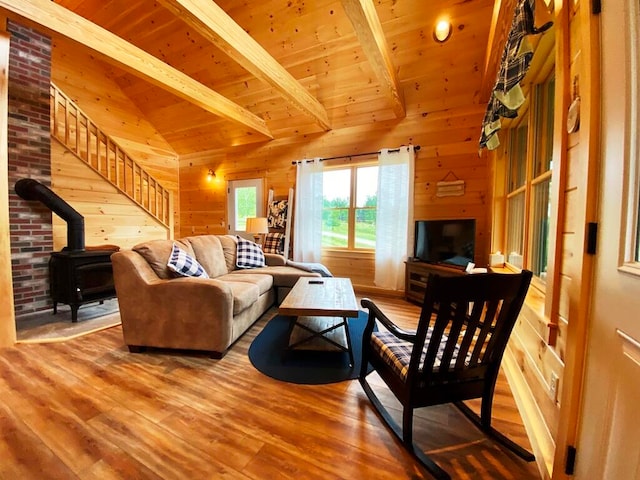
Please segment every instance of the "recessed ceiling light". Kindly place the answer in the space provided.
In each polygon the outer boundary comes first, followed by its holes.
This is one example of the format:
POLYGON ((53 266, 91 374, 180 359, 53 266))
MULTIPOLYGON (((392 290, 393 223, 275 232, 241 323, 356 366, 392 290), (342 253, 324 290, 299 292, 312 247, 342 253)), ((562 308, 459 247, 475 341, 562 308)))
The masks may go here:
POLYGON ((447 20, 439 20, 434 29, 433 36, 436 41, 442 43, 446 41, 451 35, 452 31, 452 27, 451 23, 447 20))

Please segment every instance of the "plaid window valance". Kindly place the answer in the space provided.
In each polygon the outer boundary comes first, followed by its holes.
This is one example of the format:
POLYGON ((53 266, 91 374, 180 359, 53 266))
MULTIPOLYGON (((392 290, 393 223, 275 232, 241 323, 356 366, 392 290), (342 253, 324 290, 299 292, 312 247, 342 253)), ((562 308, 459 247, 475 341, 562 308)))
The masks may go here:
POLYGON ((526 74, 533 55, 533 51, 526 36, 542 33, 552 26, 552 22, 545 23, 541 28, 535 28, 534 23, 535 0, 519 0, 516 6, 511 28, 502 54, 500 67, 498 71, 495 85, 490 98, 482 125, 482 129, 479 144, 481 149, 485 147, 492 150, 499 146, 497 132, 501 127, 500 118, 515 118, 519 107, 523 104, 525 99, 520 86, 520 82, 526 74))

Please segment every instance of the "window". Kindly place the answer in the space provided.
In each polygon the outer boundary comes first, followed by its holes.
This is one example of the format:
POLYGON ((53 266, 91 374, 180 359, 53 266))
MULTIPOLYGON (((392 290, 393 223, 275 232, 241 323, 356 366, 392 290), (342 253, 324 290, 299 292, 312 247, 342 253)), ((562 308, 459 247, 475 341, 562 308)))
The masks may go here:
POLYGON ((628 109, 626 122, 629 131, 628 135, 630 145, 627 163, 628 174, 626 180, 627 199, 625 217, 625 246, 623 268, 627 272, 640 275, 640 141, 637 134, 638 126, 640 122, 640 62, 639 58, 640 50, 640 39, 638 33, 640 26, 640 19, 637 2, 628 2, 633 6, 629 15, 629 30, 626 37, 633 40, 629 42, 629 60, 626 64, 628 79, 630 105, 628 109))
POLYGON ((263 195, 263 179, 244 180, 230 181, 228 189, 228 204, 229 234, 235 234, 245 232, 246 228, 246 219, 250 217, 260 217, 264 216, 263 195))
POLYGON ((535 121, 535 138, 532 165, 533 169, 531 182, 532 186, 532 225, 531 258, 530 267, 534 274, 543 280, 546 280, 548 261, 548 242, 550 218, 550 191, 552 175, 553 140, 553 128, 555 79, 553 74, 545 83, 536 87, 534 93, 535 104, 533 113, 535 121))
POLYGON ((507 262, 519 269, 523 268, 524 244, 525 205, 528 126, 527 118, 525 116, 520 125, 509 133, 509 159, 507 171, 508 182, 507 195, 507 237, 506 241, 507 249, 507 262))
POLYGON ((252 187, 241 187, 236 189, 236 193, 234 205, 235 221, 235 230, 246 230, 246 219, 250 217, 257 217, 256 210, 256 190, 252 187))
POLYGON ((378 167, 370 165, 344 168, 328 169, 323 172, 323 201, 322 248, 357 249, 375 249, 378 167))
POLYGON ((521 121, 509 131, 507 157, 506 182, 507 186, 506 217, 507 226, 506 231, 507 263, 518 269, 527 268, 533 271, 534 275, 543 282, 547 279, 550 212, 550 192, 552 176, 553 130, 555 80, 553 72, 546 80, 532 89, 530 107, 527 112, 521 114, 521 121))

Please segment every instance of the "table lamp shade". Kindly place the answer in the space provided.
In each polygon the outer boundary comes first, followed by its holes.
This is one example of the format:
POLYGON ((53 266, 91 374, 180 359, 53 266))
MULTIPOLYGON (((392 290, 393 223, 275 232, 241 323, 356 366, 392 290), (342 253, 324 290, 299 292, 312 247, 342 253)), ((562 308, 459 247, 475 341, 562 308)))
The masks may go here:
POLYGON ((246 232, 254 234, 264 234, 269 233, 268 226, 267 217, 250 217, 246 219, 246 232))

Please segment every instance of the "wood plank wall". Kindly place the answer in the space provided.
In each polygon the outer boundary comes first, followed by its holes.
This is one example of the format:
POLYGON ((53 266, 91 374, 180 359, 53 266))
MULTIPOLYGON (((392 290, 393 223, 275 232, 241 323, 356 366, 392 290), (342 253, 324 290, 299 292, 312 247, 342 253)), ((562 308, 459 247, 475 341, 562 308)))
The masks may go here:
MULTIPOLYGON (((172 192, 174 208, 174 229, 179 229, 179 212, 175 209, 179 198, 178 179, 178 156, 122 91, 119 85, 111 79, 109 68, 87 52, 80 49, 72 42, 57 38, 53 45, 52 68, 52 81, 78 104, 85 113, 164 186, 172 192)), ((129 208, 134 205, 124 197, 116 200, 115 189, 80 161, 63 154, 61 149, 56 147, 53 162, 56 166, 52 171, 52 185, 57 194, 74 205, 82 198, 80 213, 89 217, 85 219, 86 227, 87 245, 111 243, 124 247, 152 238, 166 238, 174 233, 157 228, 157 223, 141 209, 129 208)), ((66 225, 54 215, 54 246, 65 245, 66 225)))
MULTIPOLYGON (((52 141, 51 155, 52 189, 84 217, 86 246, 117 245, 121 248, 131 248, 136 244, 146 240, 168 238, 167 228, 145 212, 87 165, 78 159, 57 141, 52 141)), ((56 215, 53 215, 53 231, 54 249, 59 250, 67 244, 67 223, 56 215)))
MULTIPOLYGON (((10 223, 9 211, 8 156, 8 117, 4 114, 0 119, 0 173, 0 212, 0 225, 4 226, 0 232, 0 347, 12 346, 16 341, 14 304, 12 278, 10 233, 7 227, 10 223)), ((10 41, 10 35, 5 31, 6 21, 0 12, 0 111, 8 112, 8 76, 10 41)))
MULTIPOLYGON (((589 24, 589 3, 560 1, 555 4, 556 52, 556 130, 554 142, 554 180, 557 190, 552 222, 558 225, 558 235, 550 244, 556 249, 549 252, 550 273, 546 291, 542 292, 532 287, 512 335, 509 349, 528 388, 515 393, 530 397, 541 415, 543 424, 537 430, 548 435, 547 439, 531 440, 546 445, 543 449, 546 473, 554 478, 562 478, 566 443, 571 444, 575 435, 575 417, 578 411, 578 403, 575 398, 580 388, 585 333, 592 263, 592 258, 586 254, 586 224, 595 217, 595 169, 597 154, 594 140, 597 136, 598 96, 599 89, 596 62, 591 45, 594 33, 589 24), (579 92, 590 92, 581 96, 580 129, 574 133, 566 134, 566 106, 572 100, 575 86, 579 92), (559 376, 558 391, 554 397, 550 388, 552 372, 559 376), (550 343, 549 322, 557 324, 555 336, 550 343)), ((500 185, 506 160, 499 150, 492 160, 495 172, 494 222, 504 220, 504 189, 500 185)), ((493 235, 494 249, 501 249, 500 235, 493 235)))
MULTIPOLYGON (((476 105, 429 114, 418 111, 419 105, 408 105, 408 115, 404 120, 382 122, 338 129, 322 134, 283 138, 266 143, 183 155, 180 159, 180 236, 211 233, 226 234, 226 181, 239 179, 264 178, 266 190, 273 189, 276 197, 286 197, 289 187, 295 187, 296 172, 292 162, 299 159, 353 154, 410 144, 422 146, 416 157, 414 211, 416 219, 443 218, 475 218, 477 222, 476 264, 485 265, 488 259, 489 229, 487 219, 487 182, 488 175, 486 158, 479 156, 477 142, 485 106, 476 105), (466 182, 465 196, 436 198, 434 185, 450 172, 466 182), (215 169, 216 179, 212 182, 206 182, 206 174, 209 168, 215 169)), ((322 259, 333 274, 349 276, 357 287, 373 287, 373 257, 369 255, 346 255, 333 252, 322 259)))

